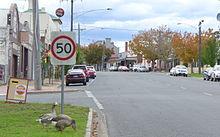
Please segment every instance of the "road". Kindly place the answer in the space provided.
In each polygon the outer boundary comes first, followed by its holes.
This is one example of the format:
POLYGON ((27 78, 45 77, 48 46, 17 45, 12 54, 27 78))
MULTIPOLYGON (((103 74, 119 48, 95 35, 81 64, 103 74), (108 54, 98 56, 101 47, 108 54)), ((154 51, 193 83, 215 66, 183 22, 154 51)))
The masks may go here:
MULTIPOLYGON (((97 78, 86 86, 71 86, 67 88, 77 88, 86 90, 85 92, 65 93, 65 103, 77 105, 88 106, 96 109, 100 109, 106 114, 109 137, 220 137, 220 90, 219 92, 220 83, 218 82, 203 81, 202 79, 185 77, 172 77, 164 73, 156 73, 152 72, 148 73, 124 72, 99 72, 97 78)), ((47 102, 51 103, 60 99, 60 94, 40 94, 36 95, 29 95, 27 102, 47 102)))

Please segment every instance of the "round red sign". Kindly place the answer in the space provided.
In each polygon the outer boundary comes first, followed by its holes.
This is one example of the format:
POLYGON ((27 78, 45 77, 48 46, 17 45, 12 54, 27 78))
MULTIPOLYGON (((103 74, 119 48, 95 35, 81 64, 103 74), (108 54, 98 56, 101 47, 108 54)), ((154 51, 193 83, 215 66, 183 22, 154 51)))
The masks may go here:
POLYGON ((72 58, 76 51, 76 46, 74 42, 70 37, 66 36, 60 36, 56 38, 52 41, 51 48, 51 52, 53 56, 59 60, 60 60, 64 61, 69 59, 72 58), (59 39, 63 39, 68 41, 64 43, 58 42, 56 41, 61 40, 59 39))
POLYGON ((56 11, 56 14, 58 17, 62 17, 64 14, 64 10, 62 8, 58 8, 56 11))

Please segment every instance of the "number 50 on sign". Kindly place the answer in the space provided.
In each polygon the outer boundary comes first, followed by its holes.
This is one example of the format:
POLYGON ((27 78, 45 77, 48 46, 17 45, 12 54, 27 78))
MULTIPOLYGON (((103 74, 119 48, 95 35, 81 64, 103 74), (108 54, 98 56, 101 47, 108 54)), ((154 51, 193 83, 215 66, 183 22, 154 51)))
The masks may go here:
POLYGON ((75 39, 75 33, 73 32, 52 32, 51 35, 51 42, 52 40, 51 47, 51 63, 54 65, 74 65, 76 61, 76 54, 75 56, 76 50, 76 46, 74 41, 75 39))

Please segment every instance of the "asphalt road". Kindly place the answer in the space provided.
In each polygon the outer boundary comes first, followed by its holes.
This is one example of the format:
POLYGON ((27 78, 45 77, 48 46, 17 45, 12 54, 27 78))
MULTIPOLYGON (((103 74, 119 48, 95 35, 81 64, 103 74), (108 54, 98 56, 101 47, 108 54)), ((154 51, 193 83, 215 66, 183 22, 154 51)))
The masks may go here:
MULTIPOLYGON (((203 81, 202 79, 185 77, 172 77, 164 73, 144 73, 122 72, 99 72, 97 78, 86 86, 70 86, 69 88, 85 89, 87 92, 65 93, 65 103, 77 105, 88 106, 97 109, 103 109, 107 119, 108 131, 110 137, 220 137, 220 82, 203 81)), ((28 95, 28 102, 46 102, 50 103, 59 100, 61 94, 40 94, 36 95, 28 95)))

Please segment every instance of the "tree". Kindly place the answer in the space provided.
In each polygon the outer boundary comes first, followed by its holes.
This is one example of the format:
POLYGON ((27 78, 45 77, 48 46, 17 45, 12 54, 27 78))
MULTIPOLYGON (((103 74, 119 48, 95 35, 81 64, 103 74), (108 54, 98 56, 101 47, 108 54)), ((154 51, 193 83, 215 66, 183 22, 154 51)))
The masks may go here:
POLYGON ((175 52, 177 56, 182 62, 187 63, 191 63, 191 71, 193 74, 193 62, 197 60, 198 58, 198 36, 191 33, 186 32, 182 34, 177 32, 175 32, 172 38, 172 44, 175 52))
POLYGON ((139 32, 139 34, 135 36, 134 36, 132 41, 129 41, 129 45, 128 45, 131 50, 132 55, 133 54, 140 55, 148 61, 152 61, 152 69, 154 66, 156 58, 157 60, 158 58, 154 51, 154 44, 149 32, 145 31, 142 32, 139 32))
POLYGON ((219 56, 219 45, 217 40, 219 37, 219 32, 214 32, 213 34, 213 29, 209 29, 205 32, 203 32, 202 41, 203 41, 202 46, 202 48, 201 61, 204 66, 205 64, 209 65, 213 67, 216 63, 219 56))
POLYGON ((93 43, 89 44, 87 47, 83 47, 84 58, 86 62, 90 65, 101 64, 103 55, 103 50, 106 50, 104 51, 105 53, 105 61, 109 61, 108 60, 111 56, 114 53, 108 48, 104 48, 104 45, 100 44, 93 43))
POLYGON ((155 60, 159 59, 165 62, 165 65, 168 61, 168 60, 173 58, 174 56, 174 54, 172 46, 172 37, 173 33, 170 29, 165 26, 161 26, 155 29, 151 29, 147 31, 140 31, 137 35, 133 37, 133 40, 129 42, 129 47, 133 53, 137 55, 139 54, 143 56, 143 58, 147 59, 148 62, 152 61, 152 67, 154 67, 154 64, 155 60))
POLYGON ((84 55, 83 48, 79 46, 77 46, 76 57, 76 64, 83 64, 85 60, 84 57, 84 55))
POLYGON ((212 38, 208 40, 206 45, 202 48, 202 64, 206 64, 211 66, 212 68, 215 65, 219 56, 219 46, 215 37, 212 38))
MULTIPOLYGON (((170 29, 165 26, 160 26, 157 28, 152 30, 153 36, 152 34, 154 41, 156 47, 157 47, 155 51, 157 55, 159 60, 164 62, 165 66, 166 71, 168 68, 167 63, 168 65, 169 60, 174 60, 172 59, 176 56, 175 55, 173 51, 172 40, 173 33, 170 29)), ((160 67, 159 67, 161 70, 162 66, 161 68, 161 64, 160 62, 160 67)))

